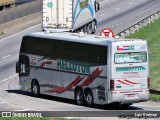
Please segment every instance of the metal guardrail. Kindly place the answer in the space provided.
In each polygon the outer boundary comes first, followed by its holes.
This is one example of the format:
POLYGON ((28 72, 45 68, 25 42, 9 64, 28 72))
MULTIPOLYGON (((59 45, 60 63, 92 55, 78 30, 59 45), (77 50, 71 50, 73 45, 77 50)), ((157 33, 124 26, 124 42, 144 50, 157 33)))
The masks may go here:
POLYGON ((126 36, 128 36, 136 31, 140 31, 138 30, 144 26, 146 26, 152 22, 160 17, 160 11, 157 12, 145 18, 137 23, 126 29, 118 33, 117 35, 124 38, 126 36))

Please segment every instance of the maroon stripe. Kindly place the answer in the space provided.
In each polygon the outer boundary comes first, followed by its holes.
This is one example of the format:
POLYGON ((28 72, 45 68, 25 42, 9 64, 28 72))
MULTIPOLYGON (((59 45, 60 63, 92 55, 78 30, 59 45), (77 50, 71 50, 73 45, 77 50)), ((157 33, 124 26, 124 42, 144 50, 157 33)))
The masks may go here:
POLYGON ((125 81, 132 84, 139 84, 139 83, 128 81, 130 80, 123 80, 125 81))
POLYGON ((47 91, 49 92, 53 92, 62 93, 68 90, 73 88, 75 86, 81 81, 83 81, 81 80, 85 77, 80 78, 82 77, 78 76, 74 81, 67 86, 65 87, 60 87, 54 88, 50 90, 47 91))
POLYGON ((40 66, 40 67, 44 67, 46 64, 50 64, 51 66, 52 62, 50 61, 46 62, 43 62, 40 66))
POLYGON ((92 72, 91 75, 95 75, 96 76, 91 76, 86 79, 80 86, 82 87, 90 85, 96 78, 97 75, 98 77, 103 70, 99 70, 99 68, 98 68, 92 72))
POLYGON ((119 82, 126 85, 130 85, 120 80, 116 80, 119 82))

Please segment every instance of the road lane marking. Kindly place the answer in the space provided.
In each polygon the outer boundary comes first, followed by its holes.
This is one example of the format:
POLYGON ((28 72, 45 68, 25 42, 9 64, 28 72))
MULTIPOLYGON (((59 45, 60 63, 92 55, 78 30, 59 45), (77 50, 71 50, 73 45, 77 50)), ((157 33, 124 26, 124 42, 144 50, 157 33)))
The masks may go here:
POLYGON ((5 104, 7 102, 0 102, 0 104, 5 104))
POLYGON ((101 17, 105 15, 106 14, 102 14, 100 15, 101 17))
POLYGON ((15 110, 18 111, 31 111, 31 109, 23 108, 25 109, 15 110))
POLYGON ((99 3, 101 4, 105 2, 108 2, 110 0, 105 0, 101 2, 99 3))
POLYGON ((8 80, 9 79, 3 79, 5 80, 1 80, 4 82, 8 80))
POLYGON ((24 30, 20 32, 14 34, 10 36, 4 38, 0 40, 0 42, 1 42, 7 39, 19 34, 29 30, 39 26, 42 24, 37 24, 39 25, 36 25, 27 29, 24 30))
POLYGON ((15 74, 5 79, 1 80, 0 79, 0 84, 13 78, 19 75, 17 74, 15 74))
POLYGON ((116 8, 115 11, 119 10, 121 8, 116 8))
POLYGON ((132 1, 131 3, 128 4, 131 5, 132 5, 132 1))
POLYGON ((4 59, 11 56, 13 54, 8 54, 10 55, 7 55, 1 58, 4 59))

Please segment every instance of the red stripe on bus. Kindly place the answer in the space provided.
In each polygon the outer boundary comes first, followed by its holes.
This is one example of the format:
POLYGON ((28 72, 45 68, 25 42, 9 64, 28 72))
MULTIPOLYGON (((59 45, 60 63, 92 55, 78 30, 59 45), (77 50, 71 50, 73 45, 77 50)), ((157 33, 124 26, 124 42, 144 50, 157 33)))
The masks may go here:
POLYGON ((125 81, 132 84, 140 84, 138 83, 127 80, 123 80, 125 81))
POLYGON ((92 72, 92 73, 90 74, 95 76, 91 76, 86 79, 80 86, 82 87, 90 85, 96 78, 96 77, 100 75, 100 73, 104 70, 99 70, 99 68, 98 68, 92 72))
POLYGON ((119 82, 126 85, 130 85, 120 80, 116 80, 119 82))
POLYGON ((65 87, 60 87, 54 88, 50 90, 47 91, 49 92, 53 92, 62 93, 70 89, 71 89, 79 83, 84 77, 81 78, 79 75, 74 81, 67 86, 65 87))
POLYGON ((40 67, 44 67, 46 64, 50 64, 51 66, 52 62, 53 61, 49 61, 47 62, 43 62, 40 66, 40 67))

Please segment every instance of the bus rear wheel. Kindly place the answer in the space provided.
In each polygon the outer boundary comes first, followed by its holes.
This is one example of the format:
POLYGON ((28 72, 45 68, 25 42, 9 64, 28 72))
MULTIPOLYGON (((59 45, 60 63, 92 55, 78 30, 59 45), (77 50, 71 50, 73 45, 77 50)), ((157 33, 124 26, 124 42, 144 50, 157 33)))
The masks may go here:
POLYGON ((83 90, 79 88, 78 88, 75 93, 75 101, 77 105, 83 105, 84 103, 84 97, 83 90))
POLYGON ((94 101, 92 92, 89 90, 88 89, 85 93, 85 99, 87 106, 92 107, 93 105, 93 101, 94 101))
POLYGON ((40 95, 40 88, 38 82, 34 80, 32 83, 32 92, 35 97, 39 97, 40 95))

